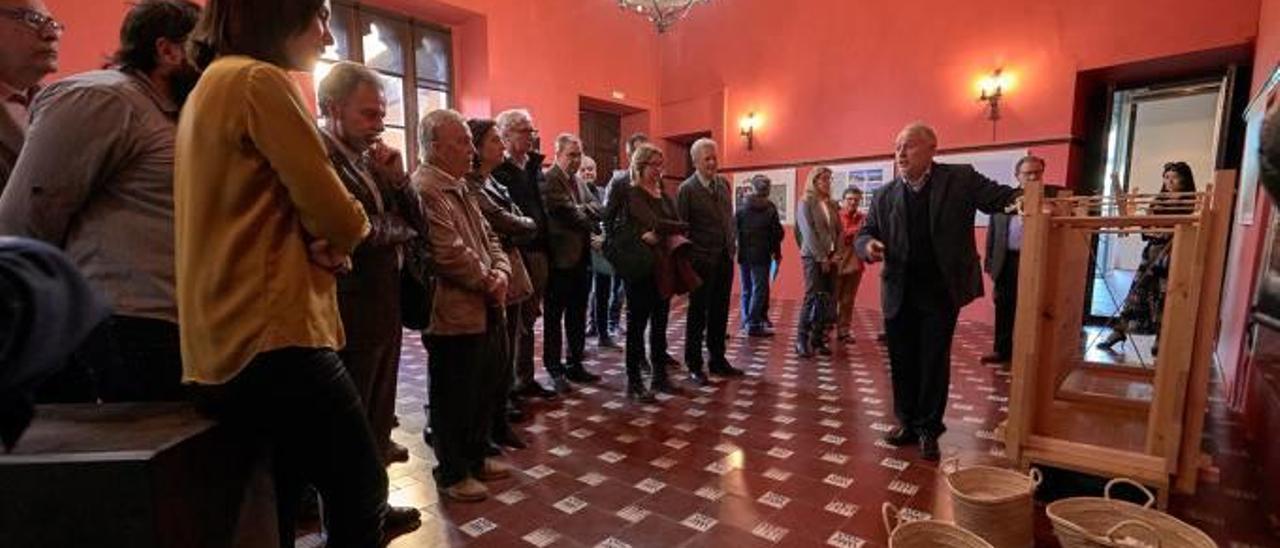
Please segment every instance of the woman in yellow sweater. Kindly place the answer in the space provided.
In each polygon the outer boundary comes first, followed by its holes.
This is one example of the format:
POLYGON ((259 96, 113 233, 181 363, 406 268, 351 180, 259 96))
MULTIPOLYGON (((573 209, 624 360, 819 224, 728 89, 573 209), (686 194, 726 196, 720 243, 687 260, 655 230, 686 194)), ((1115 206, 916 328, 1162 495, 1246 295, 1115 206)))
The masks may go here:
POLYGON ((333 171, 314 122, 287 71, 310 71, 324 48, 332 42, 324 0, 209 0, 191 39, 189 57, 204 72, 181 114, 176 142, 175 203, 177 297, 185 382, 194 383, 211 414, 264 440, 273 451, 282 546, 293 546, 295 510, 303 484, 315 485, 324 500, 330 547, 373 547, 380 543, 388 482, 354 387, 336 352, 345 342, 336 300, 336 274, 349 264, 348 256, 368 231, 367 216, 333 171))

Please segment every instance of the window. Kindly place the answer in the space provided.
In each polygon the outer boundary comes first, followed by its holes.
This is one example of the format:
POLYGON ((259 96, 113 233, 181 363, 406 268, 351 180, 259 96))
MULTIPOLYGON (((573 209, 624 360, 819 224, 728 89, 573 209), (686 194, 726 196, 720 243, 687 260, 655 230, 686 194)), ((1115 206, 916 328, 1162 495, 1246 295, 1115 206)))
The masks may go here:
POLYGON ((363 61, 368 67, 376 71, 382 79, 388 103, 383 140, 387 145, 401 150, 410 169, 416 165, 417 142, 409 137, 416 134, 418 120, 429 111, 452 106, 452 79, 451 36, 448 30, 389 13, 375 10, 342 0, 329 0, 331 7, 330 27, 336 43, 327 48, 313 75, 317 86, 335 62, 343 60, 363 61))

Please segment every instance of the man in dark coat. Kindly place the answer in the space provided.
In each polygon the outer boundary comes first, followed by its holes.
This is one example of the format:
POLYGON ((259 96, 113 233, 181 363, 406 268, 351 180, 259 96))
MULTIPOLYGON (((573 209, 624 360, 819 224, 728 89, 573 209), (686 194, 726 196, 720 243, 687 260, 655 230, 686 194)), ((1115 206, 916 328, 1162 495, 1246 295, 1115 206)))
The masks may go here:
POLYGON ((769 301, 770 263, 781 260, 781 244, 784 234, 777 208, 769 198, 771 182, 765 175, 757 175, 751 179, 752 194, 744 199, 735 215, 738 241, 738 259, 742 280, 741 315, 743 325, 750 337, 768 337, 774 334, 765 322, 766 305, 769 301))
MULTIPOLYGON (((983 269, 992 278, 994 286, 995 324, 993 353, 982 356, 981 363, 1009 363, 1013 345, 1013 332, 1017 303, 1018 268, 1022 239, 1022 220, 1020 214, 992 213, 987 235, 983 269)), ((1018 161, 1015 168, 1015 174, 1020 188, 1027 183, 1041 180, 1045 167, 1044 159, 1029 154, 1018 161)))
POLYGON ((537 236, 518 246, 533 286, 534 295, 522 306, 520 322, 520 338, 516 352, 514 394, 521 396, 533 396, 553 399, 557 392, 569 392, 569 384, 562 379, 555 384, 556 391, 548 390, 535 380, 533 328, 541 312, 549 274, 548 243, 548 220, 541 192, 544 181, 542 166, 543 156, 534 147, 537 131, 527 110, 514 109, 500 113, 495 120, 499 134, 506 148, 506 160, 491 173, 492 177, 505 187, 511 198, 524 214, 533 219, 538 228, 537 236))
POLYGON ((931 128, 919 123, 907 126, 896 139, 897 177, 875 195, 868 215, 855 242, 855 250, 865 262, 883 262, 881 295, 889 348, 895 412, 899 425, 884 439, 896 447, 918 442, 923 459, 939 459, 938 437, 945 431, 943 417, 948 399, 951 345, 960 309, 984 293, 973 232, 975 211, 995 213, 1010 207, 1020 195, 1020 190, 998 184, 966 165, 934 164, 937 136, 931 128))
POLYGON ((707 370, 712 374, 731 377, 744 375, 742 371, 735 368, 724 358, 736 241, 731 185, 718 171, 718 152, 716 143, 710 139, 702 138, 693 143, 689 152, 696 172, 680 185, 676 202, 680 219, 689 225, 689 238, 693 244, 690 256, 694 268, 703 283, 690 294, 686 328, 685 357, 690 379, 696 384, 707 385, 702 352, 704 336, 708 355, 707 370))
MULTIPOLYGON (((357 63, 344 62, 336 64, 320 84, 317 99, 322 116, 321 133, 332 164, 347 190, 360 202, 369 217, 371 232, 352 254, 352 271, 338 277, 338 303, 348 344, 339 353, 360 395, 380 455, 389 463, 409 460, 409 451, 389 438, 394 425, 401 336, 400 268, 404 255, 402 246, 420 233, 409 225, 402 212, 419 206, 415 195, 409 188, 401 154, 380 142, 387 105, 381 82, 375 72, 357 63)), ((393 529, 419 520, 419 512, 413 507, 391 507, 386 518, 393 529)))

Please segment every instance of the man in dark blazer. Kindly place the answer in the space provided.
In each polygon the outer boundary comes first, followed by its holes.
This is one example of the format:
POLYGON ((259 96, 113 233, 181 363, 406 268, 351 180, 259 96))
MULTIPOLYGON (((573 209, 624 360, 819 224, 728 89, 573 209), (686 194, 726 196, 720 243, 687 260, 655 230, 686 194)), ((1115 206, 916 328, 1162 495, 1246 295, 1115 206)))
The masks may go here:
POLYGON ((566 133, 558 136, 555 142, 555 164, 546 172, 542 192, 548 219, 548 237, 551 271, 548 281, 544 322, 543 364, 555 379, 560 376, 577 383, 594 383, 600 378, 583 367, 587 305, 590 288, 590 240, 600 232, 600 207, 593 194, 576 176, 582 157, 582 144, 579 137, 566 133), (564 335, 567 335, 568 349, 566 363, 560 363, 564 335))
MULTIPOLYGON (((982 357, 981 363, 1009 363, 1013 345, 1013 334, 1017 302, 1018 268, 1022 239, 1022 217, 1016 214, 994 213, 991 218, 987 234, 984 269, 993 280, 995 317, 993 352, 982 357)), ((1021 188, 1029 182, 1041 180, 1045 167, 1044 159, 1029 154, 1018 161, 1015 168, 1015 174, 1021 188)))
MULTIPOLYGON (((406 218, 407 210, 420 208, 417 196, 410 188, 400 152, 381 143, 387 100, 377 73, 353 61, 336 64, 319 86, 317 101, 322 115, 321 134, 333 166, 345 186, 368 213, 371 230, 352 255, 352 270, 338 277, 338 305, 348 343, 339 353, 360 395, 377 446, 386 463, 408 461, 409 450, 390 439, 395 419, 396 395, 401 346, 400 266, 404 256, 404 245, 426 230, 421 225, 415 229, 406 218)), ((419 520, 419 512, 413 507, 390 507, 387 519, 398 528, 419 520)))
POLYGON ((690 294, 686 327, 685 358, 691 381, 699 385, 707 385, 702 352, 704 336, 708 353, 707 365, 710 373, 722 376, 742 376, 743 372, 731 366, 725 358, 725 346, 736 245, 731 184, 718 171, 718 152, 716 142, 703 137, 692 144, 690 152, 695 172, 679 186, 677 197, 677 211, 681 219, 689 225, 689 238, 692 242, 691 262, 703 283, 690 294))
POLYGON ((888 338, 895 413, 899 425, 884 439, 895 447, 919 442, 921 456, 930 461, 939 459, 938 437, 945 431, 943 418, 948 398, 951 344, 960 309, 984 293, 973 232, 975 211, 996 213, 1012 206, 1021 191, 994 182, 967 165, 936 164, 932 161, 937 149, 937 136, 929 126, 918 123, 907 126, 896 138, 897 177, 874 195, 869 213, 855 241, 855 250, 865 262, 883 262, 881 290, 882 306, 888 338))

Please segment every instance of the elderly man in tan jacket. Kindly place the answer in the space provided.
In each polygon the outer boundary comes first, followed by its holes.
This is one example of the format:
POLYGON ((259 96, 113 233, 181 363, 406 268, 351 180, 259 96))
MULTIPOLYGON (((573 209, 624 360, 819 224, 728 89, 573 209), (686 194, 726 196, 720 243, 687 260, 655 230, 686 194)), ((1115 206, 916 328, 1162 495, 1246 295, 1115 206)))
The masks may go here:
POLYGON ((488 490, 481 482, 510 477, 507 466, 486 457, 490 423, 506 395, 502 393, 500 353, 492 350, 505 344, 505 319, 503 313, 511 267, 497 237, 481 214, 475 193, 469 189, 463 177, 475 152, 468 127, 459 112, 439 109, 427 114, 420 125, 422 163, 412 176, 412 185, 420 195, 428 225, 428 245, 435 277, 429 327, 424 333, 429 354, 429 419, 438 465, 433 472, 438 487, 446 497, 460 501, 479 501, 488 497, 488 490))

